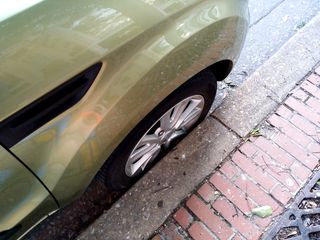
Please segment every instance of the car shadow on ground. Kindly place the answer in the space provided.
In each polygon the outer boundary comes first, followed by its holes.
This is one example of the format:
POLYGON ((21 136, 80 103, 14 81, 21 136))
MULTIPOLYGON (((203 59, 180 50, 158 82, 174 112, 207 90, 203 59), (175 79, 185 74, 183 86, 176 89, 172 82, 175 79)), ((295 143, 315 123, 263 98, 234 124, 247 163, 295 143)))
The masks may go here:
POLYGON ((30 240, 68 240, 75 239, 79 235, 81 231, 85 229, 106 210, 108 210, 116 200, 124 194, 124 191, 120 192, 112 191, 108 189, 98 180, 93 180, 92 183, 81 197, 47 218, 26 235, 23 239, 30 240))

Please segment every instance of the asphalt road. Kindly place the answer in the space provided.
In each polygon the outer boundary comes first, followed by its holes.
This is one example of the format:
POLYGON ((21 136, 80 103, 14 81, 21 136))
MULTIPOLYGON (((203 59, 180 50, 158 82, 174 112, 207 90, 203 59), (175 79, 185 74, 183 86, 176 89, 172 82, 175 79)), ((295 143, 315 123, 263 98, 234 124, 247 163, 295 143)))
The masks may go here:
MULTIPOLYGON (((320 11, 320 0, 308 0, 304 1, 298 0, 250 0, 251 22, 247 40, 240 58, 231 75, 224 83, 220 84, 220 101, 227 92, 234 89, 246 80, 248 76, 266 61, 290 38, 301 28, 313 18, 320 11)), ((26 236, 26 239, 35 239, 39 240, 44 239, 48 240, 53 239, 75 239, 79 232, 84 229, 101 214, 109 208, 112 204, 122 193, 117 193, 111 192, 102 185, 98 183, 93 185, 81 198, 51 216, 26 236)))

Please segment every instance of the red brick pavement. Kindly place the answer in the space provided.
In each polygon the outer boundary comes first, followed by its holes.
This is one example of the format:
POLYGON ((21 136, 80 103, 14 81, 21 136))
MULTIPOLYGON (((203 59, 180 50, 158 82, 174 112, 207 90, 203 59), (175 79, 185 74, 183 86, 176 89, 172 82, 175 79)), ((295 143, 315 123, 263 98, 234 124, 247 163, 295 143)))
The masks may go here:
POLYGON ((261 136, 255 138, 251 137, 226 161, 185 201, 181 203, 181 207, 172 215, 153 238, 155 240, 167 240, 190 239, 198 240, 229 239, 258 239, 274 218, 281 213, 289 202, 306 182, 319 161, 320 151, 320 66, 310 75, 294 90, 292 95, 262 124, 272 126, 271 140, 261 136), (272 216, 265 218, 260 218, 251 214, 252 208, 266 205, 271 206, 273 210, 272 216))

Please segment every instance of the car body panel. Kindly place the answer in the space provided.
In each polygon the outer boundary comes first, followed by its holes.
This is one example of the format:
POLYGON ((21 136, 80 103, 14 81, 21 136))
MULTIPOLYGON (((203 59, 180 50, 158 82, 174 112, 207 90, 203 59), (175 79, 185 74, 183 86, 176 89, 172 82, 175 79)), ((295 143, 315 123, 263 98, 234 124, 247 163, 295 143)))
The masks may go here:
POLYGON ((111 0, 46 0, 38 3, 24 11, 1 22, 0 27, 1 34, 0 41, 0 55, 4 60, 0 66, 0 98, 1 104, 0 116, 2 120, 88 67, 97 62, 102 62, 103 66, 95 82, 81 101, 65 112, 43 126, 10 149, 20 157, 45 184, 62 206, 70 202, 82 193, 105 161, 117 146, 137 124, 141 120, 168 95, 195 74, 214 63, 223 60, 236 61, 244 41, 248 24, 247 0, 131 0, 127 1, 111 0))
MULTIPOLYGON (((0 56, 2 60, 0 67, 0 102, 2 103, 0 111, 0 120, 2 120, 33 101, 37 98, 65 81, 134 39, 153 27, 153 34, 150 38, 162 33, 164 24, 171 25, 175 24, 174 19, 191 9, 188 13, 193 11, 195 5, 199 5, 205 1, 193 0, 176 0, 171 2, 159 0, 155 1, 141 0, 120 1, 114 0, 79 0, 75 1, 49 0, 44 1, 33 0, 36 4, 15 15, 3 20, 0 25, 1 34, 0 39, 0 56), (14 94, 14 98, 10 97, 14 94)), ((219 8, 214 8, 211 14, 218 14, 219 8)), ((182 25, 180 32, 185 35, 184 30, 182 25)), ((236 13, 227 9, 230 15, 236 13)), ((229 7, 231 4, 219 4, 229 7)), ((199 30, 196 25, 193 30, 199 30)), ((140 42, 140 48, 145 43, 140 42)), ((216 0, 211 2, 222 2, 216 0)))
MULTIPOLYGON (((1 161, 0 168, 0 207, 0 232, 6 230, 10 229, 18 223, 24 222, 28 223, 27 219, 31 217, 32 219, 35 217, 40 218, 44 216, 48 210, 52 211, 58 208, 58 207, 51 195, 45 188, 34 176, 28 169, 9 153, 0 146, 0 157, 1 161)), ((24 227, 28 224, 20 224, 24 227)))

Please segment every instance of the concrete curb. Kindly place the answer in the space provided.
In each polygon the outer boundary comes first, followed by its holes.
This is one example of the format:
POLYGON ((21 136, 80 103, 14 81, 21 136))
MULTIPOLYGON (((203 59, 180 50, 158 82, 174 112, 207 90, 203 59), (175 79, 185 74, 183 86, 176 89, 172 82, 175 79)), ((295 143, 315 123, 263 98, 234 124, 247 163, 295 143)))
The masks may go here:
POLYGON ((320 52, 316 50, 320 48, 320 16, 317 16, 290 40, 268 61, 262 66, 238 89, 226 98, 225 102, 218 108, 214 114, 215 119, 210 117, 186 138, 180 144, 177 149, 173 151, 147 174, 105 213, 80 235, 79 239, 147 239, 165 220, 185 197, 209 174, 234 150, 241 140, 238 136, 244 137, 277 106, 293 88, 316 63, 316 59, 320 59, 320 52))

